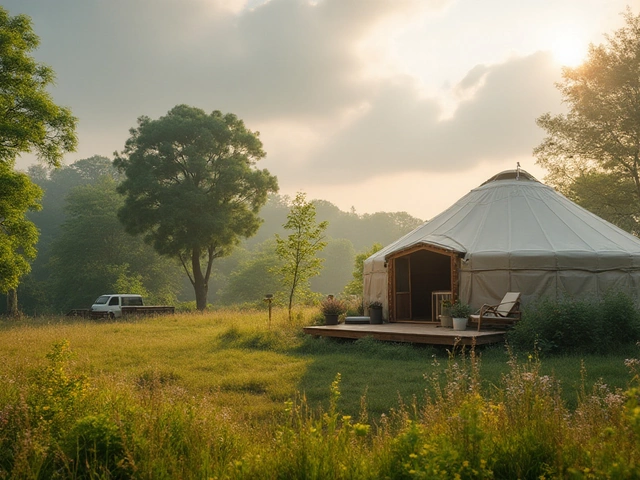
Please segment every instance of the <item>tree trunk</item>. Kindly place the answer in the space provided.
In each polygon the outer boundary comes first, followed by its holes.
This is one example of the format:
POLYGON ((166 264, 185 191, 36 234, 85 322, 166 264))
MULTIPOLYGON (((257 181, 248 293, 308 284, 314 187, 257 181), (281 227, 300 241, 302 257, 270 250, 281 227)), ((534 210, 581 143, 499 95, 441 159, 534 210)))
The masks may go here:
POLYGON ((6 302, 7 304, 7 314, 11 316, 15 317, 19 316, 18 305, 17 289, 12 289, 7 292, 6 302))
POLYGON ((207 283, 201 281, 201 282, 196 281, 194 287, 195 294, 196 298, 196 304, 197 310, 202 311, 206 309, 207 305, 208 286, 207 283))
POLYGON ((200 249, 194 248, 192 252, 192 261, 193 283, 196 300, 196 306, 197 310, 201 311, 205 310, 207 305, 208 285, 208 279, 203 275, 200 263, 200 249))

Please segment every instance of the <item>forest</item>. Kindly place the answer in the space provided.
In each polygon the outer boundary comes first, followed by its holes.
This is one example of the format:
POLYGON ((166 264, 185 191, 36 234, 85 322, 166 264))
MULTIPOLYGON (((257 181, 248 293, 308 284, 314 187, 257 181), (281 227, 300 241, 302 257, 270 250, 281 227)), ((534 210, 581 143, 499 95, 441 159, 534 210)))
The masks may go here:
MULTIPOLYGON (((30 273, 24 277, 18 289, 19 309, 29 315, 64 313, 73 308, 86 308, 101 294, 112 292, 142 293, 149 302, 184 305, 186 309, 194 299, 194 293, 180 264, 174 259, 161 256, 139 236, 127 234, 117 215, 125 199, 115 190, 122 177, 109 158, 94 156, 59 168, 50 168, 37 163, 29 168, 28 175, 43 191, 42 210, 28 212, 27 216, 40 231, 36 257, 30 273)), ((283 234, 291 199, 280 194, 271 194, 259 214, 263 222, 256 234, 237 245, 230 254, 213 262, 208 302, 213 305, 260 304, 266 293, 278 293, 282 287, 271 271, 278 261, 275 251, 275 234, 283 234)), ((310 281, 311 290, 318 295, 340 294, 353 277, 356 254, 369 250, 376 243, 386 245, 424 222, 404 212, 363 214, 342 211, 329 201, 312 200, 319 221, 329 222, 325 234, 327 245, 317 256, 324 259, 321 274, 310 281)))

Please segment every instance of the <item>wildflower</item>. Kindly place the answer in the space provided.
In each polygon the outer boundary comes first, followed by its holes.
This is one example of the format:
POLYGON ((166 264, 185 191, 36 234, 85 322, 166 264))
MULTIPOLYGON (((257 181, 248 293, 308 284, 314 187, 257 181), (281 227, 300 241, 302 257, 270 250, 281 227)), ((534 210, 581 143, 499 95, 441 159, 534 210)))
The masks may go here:
POLYGON ((353 428, 357 436, 364 436, 368 434, 370 429, 370 426, 365 424, 360 423, 356 423, 353 428))

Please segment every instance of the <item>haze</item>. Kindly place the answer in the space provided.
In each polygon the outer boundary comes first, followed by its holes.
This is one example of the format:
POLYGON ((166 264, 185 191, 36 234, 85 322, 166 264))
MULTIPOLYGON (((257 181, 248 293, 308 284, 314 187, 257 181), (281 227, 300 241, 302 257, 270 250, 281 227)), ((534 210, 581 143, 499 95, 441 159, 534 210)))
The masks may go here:
MULTIPOLYGON (((541 180, 545 173, 535 166, 531 152, 544 136, 534 120, 547 111, 559 113, 563 108, 553 82, 560 80, 561 64, 576 65, 584 58, 589 42, 603 43, 603 35, 620 27, 627 1, 544 0, 514 1, 380 0, 251 0, 127 0, 91 1, 9 0, 2 3, 12 15, 23 13, 31 16, 42 45, 34 56, 55 69, 58 84, 52 91, 56 103, 70 107, 79 120, 79 149, 65 158, 65 164, 96 154, 110 156, 123 148, 129 130, 143 114, 157 119, 178 103, 237 114, 251 130, 259 130, 268 156, 260 165, 278 176, 283 195, 300 191, 357 212, 402 211, 427 220, 497 172, 520 165, 541 180)), ((25 155, 17 165, 24 169, 35 159, 25 155)), ((636 14, 640 4, 635 0, 629 5, 636 14)))

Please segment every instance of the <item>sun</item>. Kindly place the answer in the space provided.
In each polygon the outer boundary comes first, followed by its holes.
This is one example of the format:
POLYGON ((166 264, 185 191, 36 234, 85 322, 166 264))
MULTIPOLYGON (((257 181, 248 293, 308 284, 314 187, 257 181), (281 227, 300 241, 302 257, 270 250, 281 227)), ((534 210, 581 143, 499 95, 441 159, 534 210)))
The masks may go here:
POLYGON ((551 51, 555 60, 563 66, 571 67, 575 67, 583 63, 587 55, 588 45, 578 37, 569 33, 565 33, 554 40, 551 45, 551 51))

